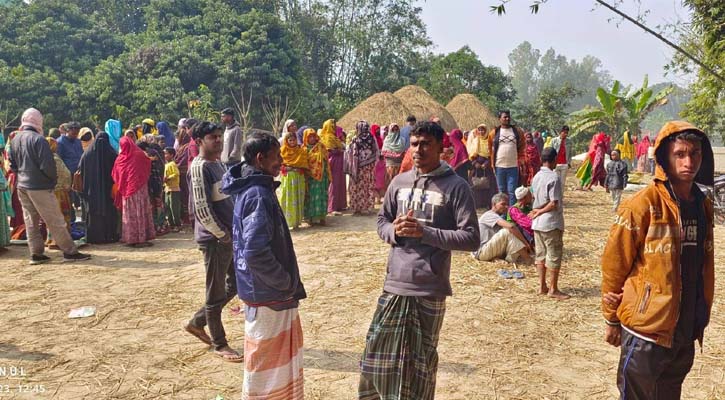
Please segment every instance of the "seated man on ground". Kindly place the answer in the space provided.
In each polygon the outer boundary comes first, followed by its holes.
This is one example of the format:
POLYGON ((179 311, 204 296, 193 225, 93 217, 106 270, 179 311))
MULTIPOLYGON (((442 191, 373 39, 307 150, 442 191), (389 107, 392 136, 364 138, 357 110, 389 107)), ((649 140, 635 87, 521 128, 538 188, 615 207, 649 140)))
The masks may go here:
POLYGON ((514 205, 509 208, 506 219, 507 221, 516 225, 526 239, 529 245, 533 246, 534 242, 534 233, 532 227, 532 220, 528 215, 532 210, 533 196, 529 188, 522 186, 515 190, 517 201, 514 205))
POLYGON ((472 256, 479 261, 491 261, 497 259, 503 259, 511 263, 519 262, 524 263, 530 263, 533 261, 530 253, 531 248, 527 241, 515 224, 508 221, 503 217, 507 215, 509 198, 507 194, 503 193, 499 193, 494 195, 491 201, 492 205, 491 209, 482 215, 479 219, 479 226, 481 243, 478 251, 472 253, 472 256))

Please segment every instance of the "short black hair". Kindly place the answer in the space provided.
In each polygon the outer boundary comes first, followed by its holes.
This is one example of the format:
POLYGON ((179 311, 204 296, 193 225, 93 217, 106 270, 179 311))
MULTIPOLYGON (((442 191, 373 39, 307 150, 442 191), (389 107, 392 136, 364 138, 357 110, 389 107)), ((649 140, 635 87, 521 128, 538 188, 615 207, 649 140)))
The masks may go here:
POLYGON ((621 155, 621 151, 618 149, 614 149, 610 152, 612 153, 616 152, 617 154, 621 155))
POLYGON ((221 115, 229 115, 233 117, 235 116, 234 110, 230 108, 226 108, 221 111, 221 115))
POLYGON ((656 150, 655 153, 656 162, 667 172, 669 162, 669 158, 667 153, 668 149, 668 144, 677 140, 681 140, 696 143, 701 143, 702 145, 704 139, 703 134, 695 130, 686 130, 681 132, 667 136, 668 137, 663 138, 656 150))
POLYGON ((505 114, 509 115, 509 116, 511 115, 510 110, 500 110, 498 113, 498 118, 499 118, 505 114))
POLYGON ((561 131, 564 131, 569 132, 570 129, 568 125, 563 125, 563 128, 562 126, 561 131))
POLYGON ((417 121, 416 117, 414 115, 410 115, 406 118, 406 122, 410 123, 408 122, 416 123, 417 121))
POLYGON ((192 138, 196 140, 197 139, 202 139, 206 136, 218 130, 222 129, 220 125, 207 121, 198 122, 192 126, 192 138))
POLYGON ((542 150, 541 157, 542 163, 551 163, 556 161, 557 155, 557 150, 552 147, 547 147, 542 150))
POLYGON ((176 150, 172 147, 167 147, 163 149, 164 153, 167 153, 171 155, 171 156, 175 156, 176 154, 176 150))
POLYGON ((255 162, 257 155, 261 153, 265 154, 275 148, 279 148, 280 146, 279 140, 273 136, 267 133, 255 131, 248 136, 243 146, 243 155, 246 162, 252 164, 255 162))
POLYGON ((427 121, 422 121, 417 123, 416 124, 411 131, 411 135, 419 136, 423 134, 428 134, 433 136, 440 142, 442 142, 445 134, 445 132, 441 126, 435 123, 427 121))

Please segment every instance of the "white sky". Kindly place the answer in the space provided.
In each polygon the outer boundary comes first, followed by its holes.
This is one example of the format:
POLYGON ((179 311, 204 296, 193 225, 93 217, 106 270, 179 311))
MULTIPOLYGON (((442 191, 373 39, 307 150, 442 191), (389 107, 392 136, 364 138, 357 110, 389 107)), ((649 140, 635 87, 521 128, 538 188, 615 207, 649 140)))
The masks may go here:
MULTIPOLYGON (((417 3, 423 8, 422 17, 426 24, 429 36, 433 42, 437 53, 445 53, 457 50, 467 44, 478 54, 484 64, 496 65, 508 72, 508 54, 523 41, 528 41, 543 54, 550 46, 559 54, 580 60, 587 54, 600 58, 605 69, 609 70, 613 78, 628 84, 640 84, 645 74, 649 74, 650 84, 669 81, 685 86, 688 81, 686 76, 664 75, 664 67, 672 57, 673 49, 629 22, 618 19, 616 14, 601 6, 595 6, 594 0, 550 0, 541 6, 538 14, 532 15, 528 7, 533 0, 513 0, 506 4, 507 14, 501 17, 488 11, 490 6, 500 4, 499 0, 428 0, 417 3)), ((647 25, 656 31, 655 25, 670 23, 689 18, 687 10, 682 7, 679 0, 641 0, 642 8, 652 10, 647 17, 647 25)), ((638 13, 634 0, 624 0, 625 5, 619 7, 632 17, 638 13)))

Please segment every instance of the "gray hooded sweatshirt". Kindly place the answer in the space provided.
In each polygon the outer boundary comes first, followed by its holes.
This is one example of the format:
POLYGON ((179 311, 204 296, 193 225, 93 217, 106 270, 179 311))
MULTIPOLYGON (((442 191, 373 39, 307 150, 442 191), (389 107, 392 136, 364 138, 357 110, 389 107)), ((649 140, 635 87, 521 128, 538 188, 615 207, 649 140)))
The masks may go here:
POLYGON ((452 295, 450 280, 451 250, 476 251, 479 245, 479 231, 473 197, 468 183, 457 175, 447 163, 441 161, 441 167, 428 174, 419 174, 416 169, 400 174, 393 179, 386 193, 383 207, 378 216, 378 235, 392 247, 389 253, 384 291, 401 296, 424 296, 443 297, 452 295), (413 210, 415 218, 424 226, 422 238, 405 238, 396 236, 393 222, 398 216, 406 214, 409 210, 413 210))

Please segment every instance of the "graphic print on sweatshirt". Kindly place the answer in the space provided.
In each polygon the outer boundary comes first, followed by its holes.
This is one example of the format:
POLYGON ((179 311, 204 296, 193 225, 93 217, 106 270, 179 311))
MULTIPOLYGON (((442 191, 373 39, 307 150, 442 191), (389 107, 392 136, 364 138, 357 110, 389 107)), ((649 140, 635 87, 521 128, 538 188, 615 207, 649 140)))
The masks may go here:
POLYGON ((418 221, 427 225, 432 225, 435 218, 437 208, 438 209, 446 204, 446 196, 439 192, 432 190, 424 190, 420 188, 404 188, 398 190, 397 198, 399 209, 398 211, 399 215, 404 215, 410 210, 414 210, 414 216, 418 221))

